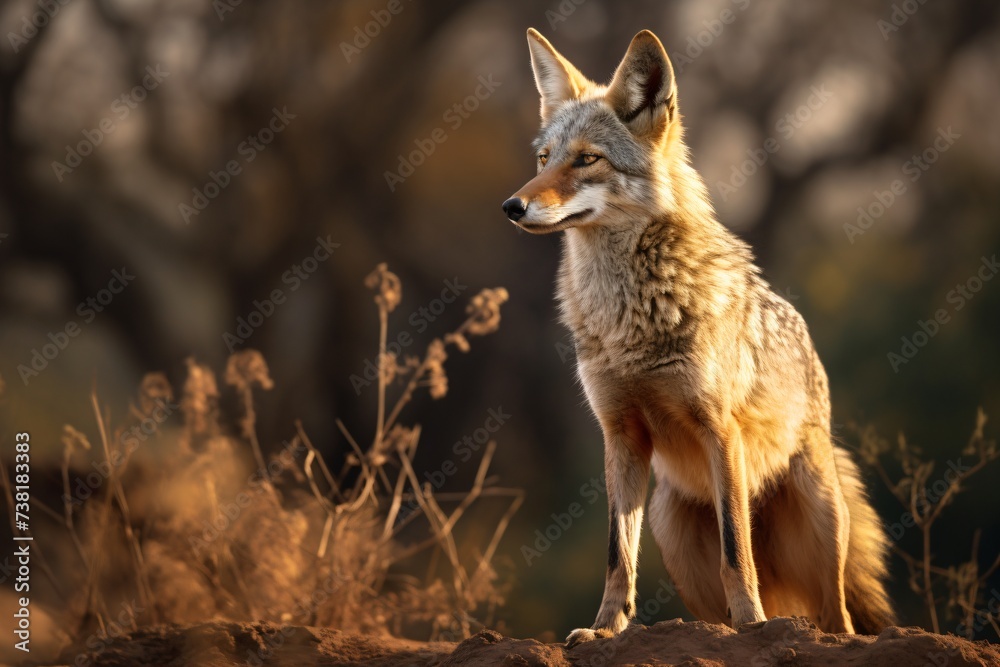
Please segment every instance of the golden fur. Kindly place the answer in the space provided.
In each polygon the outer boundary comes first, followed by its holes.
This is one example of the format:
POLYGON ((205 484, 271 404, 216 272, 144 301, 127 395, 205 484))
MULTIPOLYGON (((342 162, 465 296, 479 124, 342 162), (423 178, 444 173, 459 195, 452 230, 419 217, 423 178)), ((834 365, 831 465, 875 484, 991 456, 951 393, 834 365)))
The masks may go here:
POLYGON ((894 620, 884 586, 887 541, 850 457, 831 443, 828 381, 801 315, 761 279, 748 246, 717 221, 702 181, 687 159, 672 67, 659 40, 647 30, 637 34, 608 87, 590 82, 533 29, 528 31, 530 54, 541 101, 538 175, 503 206, 513 221, 532 233, 566 232, 557 290, 563 319, 573 333, 584 391, 603 429, 610 516, 609 562, 603 601, 592 628, 572 631, 569 644, 623 631, 635 612, 636 559, 650 470, 657 480, 649 505, 649 522, 667 568, 688 608, 701 619, 738 626, 777 615, 806 614, 827 632, 876 632, 894 620))

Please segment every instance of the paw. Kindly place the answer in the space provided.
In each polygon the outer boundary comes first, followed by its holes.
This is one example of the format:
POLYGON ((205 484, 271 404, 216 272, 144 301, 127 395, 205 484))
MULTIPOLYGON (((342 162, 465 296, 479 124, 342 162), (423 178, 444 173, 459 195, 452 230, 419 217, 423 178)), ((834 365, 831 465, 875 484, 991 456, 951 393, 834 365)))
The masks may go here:
POLYGON ((580 628, 572 631, 567 637, 565 647, 571 649, 579 644, 591 641, 598 638, 608 638, 612 637, 614 633, 608 629, 602 629, 580 628))
POLYGON ((731 614, 731 627, 738 630, 749 629, 748 627, 759 627, 765 623, 767 619, 762 609, 749 606, 748 608, 744 608, 741 613, 731 614))
POLYGON ((597 637, 595 631, 589 628, 579 628, 574 630, 568 635, 565 645, 567 649, 571 649, 581 643, 591 641, 597 637))
POLYGON ((740 633, 749 632, 763 627, 768 621, 764 621, 752 620, 738 625, 734 624, 731 626, 740 633))

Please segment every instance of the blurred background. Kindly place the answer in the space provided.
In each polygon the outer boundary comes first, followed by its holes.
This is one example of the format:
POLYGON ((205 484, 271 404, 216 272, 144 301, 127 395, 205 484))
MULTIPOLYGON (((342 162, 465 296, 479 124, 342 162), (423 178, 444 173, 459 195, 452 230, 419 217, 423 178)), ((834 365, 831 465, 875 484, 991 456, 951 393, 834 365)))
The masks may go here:
MULTIPOLYGON (((961 457, 979 406, 1000 421, 1000 280, 993 280, 1000 239, 1000 4, 987 2, 737 0, 615 3, 598 0, 353 1, 9 0, 0 5, 0 365, 3 457, 10 461, 15 431, 31 431, 36 495, 58 508, 61 428, 68 423, 96 438, 89 392, 95 389, 114 417, 123 415, 144 373, 160 370, 179 387, 189 356, 220 371, 232 349, 257 348, 268 361, 275 388, 258 396, 258 427, 265 449, 277 450, 300 418, 319 449, 333 462, 350 451, 334 420, 370 439, 377 394, 368 365, 377 359, 378 317, 364 278, 381 261, 402 278, 402 303, 391 316, 389 339, 410 355, 464 320, 464 304, 484 286, 508 289, 500 330, 447 360, 451 392, 438 402, 420 394, 404 416, 424 425, 416 472, 429 475, 496 410, 510 415, 494 435, 499 445, 493 470, 504 485, 526 489, 526 500, 500 546, 501 573, 514 582, 499 618, 515 636, 559 636, 592 622, 602 593, 607 529, 605 499, 587 486, 602 473, 601 436, 575 378, 571 342, 558 320, 553 295, 560 240, 519 234, 500 211, 500 203, 533 174, 538 104, 523 32, 533 25, 588 76, 605 82, 638 29, 656 31, 673 59, 688 144, 724 223, 751 243, 769 282, 804 314, 831 379, 835 431, 847 445, 858 445, 857 427, 871 426, 891 441, 900 433, 938 463, 932 482, 961 457), (525 553, 574 502, 585 510, 535 558, 525 553)), ((982 528, 979 562, 986 567, 1000 550, 997 463, 972 480, 935 527, 935 562, 944 567, 969 559, 974 529, 982 528)), ((661 582, 666 573, 647 533, 640 568, 640 603, 661 597, 647 623, 689 614, 661 582)), ((906 565, 894 556, 892 589, 905 623, 927 625, 927 612, 908 586, 906 565)), ((867 480, 887 526, 901 524, 903 509, 871 471, 867 480)), ((477 466, 460 463, 444 489, 468 489, 477 466)), ((896 544, 918 549, 920 531, 903 527, 896 544)))

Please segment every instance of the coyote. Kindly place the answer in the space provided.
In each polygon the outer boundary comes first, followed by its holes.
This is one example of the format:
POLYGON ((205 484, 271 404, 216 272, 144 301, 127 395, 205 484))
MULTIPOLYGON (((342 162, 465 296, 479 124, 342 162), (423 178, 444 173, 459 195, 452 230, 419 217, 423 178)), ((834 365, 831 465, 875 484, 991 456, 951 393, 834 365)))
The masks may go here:
POLYGON ((538 174, 502 205, 510 221, 536 235, 565 231, 557 294, 563 320, 573 334, 581 383, 602 429, 610 521, 608 561, 603 599, 592 628, 572 630, 567 645, 622 632, 635 613, 637 555, 650 467, 657 481, 649 505, 649 523, 668 571, 688 609, 701 620, 738 626, 778 615, 807 615, 826 632, 875 633, 895 621, 885 587, 887 541, 849 453, 831 443, 829 382, 801 315, 765 283, 748 247, 717 220, 702 181, 688 161, 672 66, 659 39, 649 31, 638 32, 608 86, 589 81, 533 28, 527 32, 531 62, 541 102, 541 132, 535 141, 538 174))

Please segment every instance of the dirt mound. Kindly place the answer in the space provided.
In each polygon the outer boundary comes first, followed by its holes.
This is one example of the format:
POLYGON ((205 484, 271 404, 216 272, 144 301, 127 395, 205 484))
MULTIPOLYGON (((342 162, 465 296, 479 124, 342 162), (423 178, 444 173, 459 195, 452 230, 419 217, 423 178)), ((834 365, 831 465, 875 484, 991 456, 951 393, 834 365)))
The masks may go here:
POLYGON ((508 638, 488 630, 460 643, 422 643, 388 637, 360 636, 327 629, 260 623, 214 622, 188 626, 156 626, 141 629, 98 649, 67 650, 54 665, 94 665, 104 667, 130 667, 146 665, 164 667, 228 667, 238 665, 300 666, 357 665, 460 667, 505 665, 546 667, 634 665, 763 666, 780 665, 865 665, 871 667, 1000 665, 1000 647, 984 642, 972 642, 953 636, 934 635, 918 628, 889 628, 878 636, 834 635, 821 632, 805 619, 778 618, 737 631, 726 627, 699 622, 665 621, 650 627, 636 626, 611 639, 599 639, 567 651, 562 645, 508 638))

